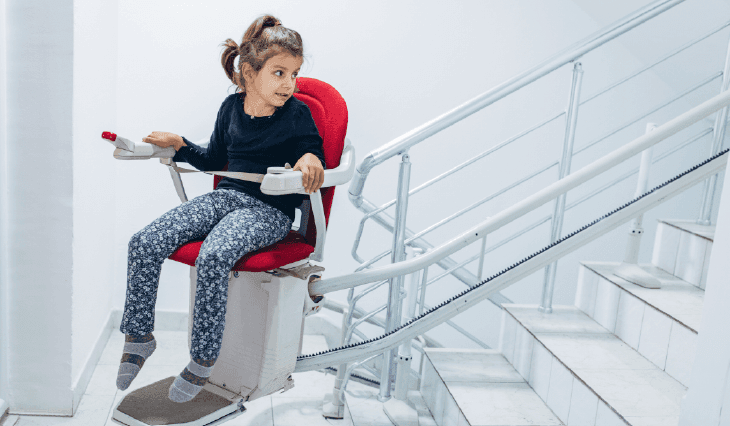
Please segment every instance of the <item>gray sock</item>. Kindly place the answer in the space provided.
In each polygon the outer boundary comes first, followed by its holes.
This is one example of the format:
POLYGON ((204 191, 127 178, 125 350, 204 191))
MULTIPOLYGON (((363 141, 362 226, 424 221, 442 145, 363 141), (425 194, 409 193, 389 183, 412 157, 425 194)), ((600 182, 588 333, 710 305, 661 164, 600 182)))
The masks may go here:
POLYGON ((212 372, 215 360, 194 359, 190 361, 188 365, 178 377, 177 376, 169 389, 169 400, 180 403, 190 401, 198 394, 205 384, 212 372))
POLYGON ((122 359, 118 373, 117 384, 118 389, 122 390, 126 390, 137 375, 147 358, 153 353, 156 348, 156 341, 151 332, 143 336, 126 336, 122 359))

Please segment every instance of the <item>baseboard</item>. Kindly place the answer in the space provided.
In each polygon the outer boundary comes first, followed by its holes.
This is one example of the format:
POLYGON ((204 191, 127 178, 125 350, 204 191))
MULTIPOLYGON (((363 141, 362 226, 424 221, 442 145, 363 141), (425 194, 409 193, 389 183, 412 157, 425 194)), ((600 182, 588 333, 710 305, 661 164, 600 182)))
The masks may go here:
POLYGON ((8 415, 9 404, 4 400, 0 398, 0 426, 3 423, 8 415))
POLYGON ((105 348, 112 331, 112 321, 114 314, 112 310, 107 317, 105 324, 98 337, 93 349, 87 358, 81 373, 76 381, 73 385, 73 390, 72 413, 75 414, 82 397, 85 393, 94 371, 105 348))

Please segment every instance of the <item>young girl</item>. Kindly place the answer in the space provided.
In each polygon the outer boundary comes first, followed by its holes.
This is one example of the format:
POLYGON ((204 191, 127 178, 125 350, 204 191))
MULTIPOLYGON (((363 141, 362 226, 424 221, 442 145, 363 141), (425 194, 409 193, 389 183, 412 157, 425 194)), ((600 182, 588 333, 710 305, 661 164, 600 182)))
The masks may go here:
MULTIPOLYGON (((126 390, 156 347, 154 335, 154 310, 161 265, 177 248, 190 241, 205 238, 196 261, 197 279, 190 354, 191 361, 169 388, 169 399, 178 402, 187 402, 197 395, 209 377, 219 353, 224 329, 228 286, 228 275, 235 263, 245 254, 282 240, 290 231, 295 209, 306 195, 296 194, 273 196, 262 194, 259 183, 224 177, 215 190, 180 205, 161 216, 131 238, 128 251, 128 282, 124 313, 119 330, 127 336, 116 383, 119 389, 126 390)), ((220 171, 228 161, 229 170, 265 174, 268 166, 283 166, 288 162, 303 173, 303 186, 307 193, 317 191, 323 183, 325 163, 321 139, 308 107, 292 95, 296 90, 296 78, 303 61, 302 39, 296 31, 283 27, 277 18, 266 15, 255 20, 245 32, 240 47, 230 38, 223 45, 222 64, 227 76, 238 88, 237 92, 226 97, 219 110, 208 148, 204 150, 183 137, 167 132, 153 132, 142 141, 164 147, 173 146, 177 152, 172 160, 187 162, 202 171, 220 171), (238 70, 233 69, 236 56, 240 56, 238 70)))

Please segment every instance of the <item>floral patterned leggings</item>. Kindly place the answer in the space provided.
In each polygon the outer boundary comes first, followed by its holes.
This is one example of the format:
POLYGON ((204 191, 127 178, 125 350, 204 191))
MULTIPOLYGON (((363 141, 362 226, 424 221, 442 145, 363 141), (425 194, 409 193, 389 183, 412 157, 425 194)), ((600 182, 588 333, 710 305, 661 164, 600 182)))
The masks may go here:
POLYGON ((227 189, 220 189, 197 197, 182 204, 164 214, 130 238, 128 250, 128 270, 126 300, 120 331, 128 335, 141 336, 154 331, 154 310, 160 273, 163 262, 176 250, 189 241, 202 239, 206 235, 195 263, 197 268, 197 279, 190 358, 218 359, 225 323, 228 287, 228 275, 235 263, 244 255, 282 240, 291 228, 292 220, 280 210, 245 193, 227 189))

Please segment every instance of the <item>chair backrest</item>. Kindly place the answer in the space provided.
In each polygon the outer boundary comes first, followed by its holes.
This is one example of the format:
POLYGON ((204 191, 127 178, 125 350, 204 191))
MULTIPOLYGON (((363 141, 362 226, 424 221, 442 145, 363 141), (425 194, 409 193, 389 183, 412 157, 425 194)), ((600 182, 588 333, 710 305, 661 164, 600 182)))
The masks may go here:
MULTIPOLYGON (((348 120, 348 113, 346 103, 340 94, 330 85, 314 78, 298 77, 297 82, 298 93, 293 95, 308 105, 320 135, 323 140, 323 148, 327 169, 332 169, 338 167, 343 152, 348 120)), ((301 208, 302 212, 300 228, 307 243, 314 246, 316 242, 316 226, 309 226, 314 224, 313 214, 308 206, 309 198, 306 196, 301 208)), ((330 211, 334 195, 335 187, 320 188, 326 221, 328 225, 330 211)), ((214 176, 214 190, 222 178, 221 176, 214 176)), ((223 171, 228 169, 227 163, 223 171)))

